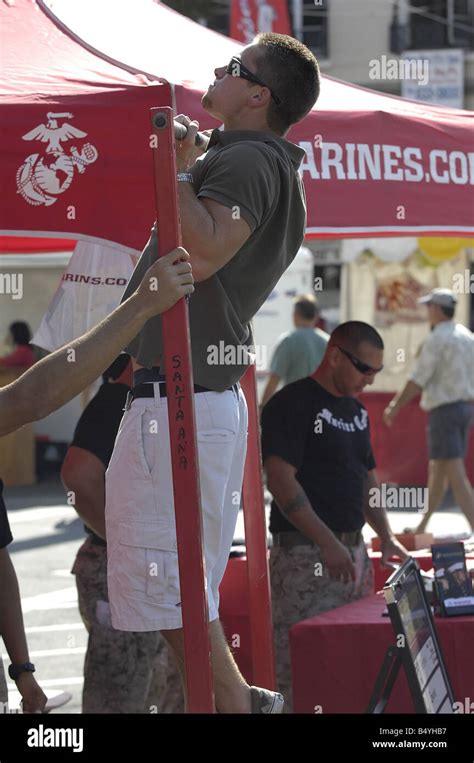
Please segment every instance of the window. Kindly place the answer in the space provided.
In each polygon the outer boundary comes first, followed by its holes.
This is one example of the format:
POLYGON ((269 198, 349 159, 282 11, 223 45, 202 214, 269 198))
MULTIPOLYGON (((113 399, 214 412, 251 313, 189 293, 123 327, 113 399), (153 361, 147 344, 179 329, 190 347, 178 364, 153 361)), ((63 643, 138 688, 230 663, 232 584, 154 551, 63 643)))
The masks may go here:
POLYGON ((230 30, 230 5, 229 0, 214 0, 213 4, 214 8, 212 13, 209 18, 207 25, 210 29, 226 36, 229 36, 230 30))
POLYGON ((433 49, 451 47, 474 50, 474 0, 411 0, 410 4, 411 8, 410 20, 411 44, 411 49, 433 49))
POLYGON ((448 13, 448 43, 450 46, 467 48, 473 50, 474 48, 474 0, 458 0, 452 3, 452 7, 448 13))
MULTIPOLYGON (((302 4, 303 41, 319 59, 328 59, 328 10, 329 0, 305 0, 302 4)), ((207 25, 212 29, 225 35, 229 35, 229 25, 231 0, 209 0, 206 4, 210 11, 206 14, 207 25)), ((293 10, 293 0, 287 0, 290 23, 294 27, 293 10)), ((175 5, 180 0, 174 0, 175 5)), ((172 4, 172 0, 167 4, 172 4)))
POLYGON ((229 36, 230 8, 230 0, 164 0, 164 4, 219 33, 229 36))
MULTIPOLYGON (((323 0, 322 5, 316 4, 313 0, 310 2, 303 2, 303 43, 312 50, 316 57, 323 60, 329 58, 329 46, 328 42, 329 32, 328 24, 329 8, 329 0, 323 0)), ((292 4, 290 0, 289 5, 290 17, 291 19, 292 4)))
MULTIPOLYGON (((185 15, 204 24, 211 29, 225 35, 229 35, 231 0, 162 0, 165 4, 185 15)), ((311 49, 318 58, 325 59, 329 57, 328 42, 328 14, 329 0, 303 0, 302 7, 303 42, 311 49)), ((290 21, 293 25, 293 0, 287 0, 290 21)))

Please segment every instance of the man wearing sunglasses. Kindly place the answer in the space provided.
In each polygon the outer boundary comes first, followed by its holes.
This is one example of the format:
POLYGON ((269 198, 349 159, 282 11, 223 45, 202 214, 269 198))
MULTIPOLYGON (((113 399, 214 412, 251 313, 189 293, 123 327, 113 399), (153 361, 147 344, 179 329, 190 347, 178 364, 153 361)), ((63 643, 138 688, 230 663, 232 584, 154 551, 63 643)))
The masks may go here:
POLYGON ((394 555, 405 559, 408 553, 393 537, 384 508, 370 507, 368 489, 378 488, 367 410, 356 398, 383 368, 383 343, 379 334, 367 323, 352 321, 340 325, 333 331, 321 364, 311 376, 288 385, 274 396, 264 408, 262 415, 262 448, 268 487, 273 496, 270 523, 273 540, 270 563, 278 687, 285 697, 285 709, 291 709, 291 675, 288 630, 296 622, 373 593, 373 572, 362 535, 362 529, 366 520, 381 538, 383 565, 394 555))
MULTIPOLYGON (((250 322, 297 253, 304 237, 306 218, 305 197, 299 170, 305 152, 285 138, 290 126, 302 120, 314 105, 319 93, 319 68, 313 53, 292 37, 270 33, 257 36, 254 42, 214 71, 215 78, 202 98, 203 108, 224 127, 212 132, 206 152, 196 158, 195 138, 199 125, 183 114, 177 118, 187 127, 187 137, 177 144, 176 153, 183 245, 189 248, 196 286, 189 308, 206 574, 216 705, 220 713, 281 712, 281 698, 275 693, 247 685, 228 648, 218 617, 219 587, 228 559, 238 513, 246 449, 247 411, 239 380, 252 360, 253 339, 250 322), (215 351, 224 346, 224 358, 215 363, 215 351)), ((150 320, 126 351, 134 358, 135 389, 121 425, 107 474, 108 586, 113 626, 124 631, 160 630, 175 650, 180 664, 184 661, 183 635, 167 418, 167 404, 162 353, 161 321, 150 320), (167 573, 155 580, 149 579, 145 558, 167 573), (127 536, 119 530, 126 524, 127 536)), ((124 296, 134 289, 149 263, 158 255, 154 229, 124 296)))

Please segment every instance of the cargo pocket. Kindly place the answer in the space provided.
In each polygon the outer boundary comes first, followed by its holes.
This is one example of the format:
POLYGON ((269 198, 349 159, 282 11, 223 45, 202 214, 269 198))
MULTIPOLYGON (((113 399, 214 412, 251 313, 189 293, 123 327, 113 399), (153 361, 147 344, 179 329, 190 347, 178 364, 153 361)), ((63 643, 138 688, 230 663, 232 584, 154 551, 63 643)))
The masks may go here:
POLYGON ((150 478, 152 475, 153 467, 155 462, 157 430, 157 413, 146 409, 139 412, 136 422, 136 430, 135 434, 137 456, 145 477, 150 478))
POLYGON ((176 606, 180 605, 179 576, 176 537, 175 528, 167 522, 159 521, 148 521, 144 522, 125 520, 120 523, 120 543, 125 547, 141 549, 142 569, 146 594, 164 603, 176 606))
POLYGON ((204 393, 205 400, 207 405, 207 410, 201 418, 198 410, 196 412, 198 423, 198 439, 204 442, 215 442, 224 444, 235 440, 239 426, 239 411, 235 396, 232 391, 228 391, 221 393, 204 393))

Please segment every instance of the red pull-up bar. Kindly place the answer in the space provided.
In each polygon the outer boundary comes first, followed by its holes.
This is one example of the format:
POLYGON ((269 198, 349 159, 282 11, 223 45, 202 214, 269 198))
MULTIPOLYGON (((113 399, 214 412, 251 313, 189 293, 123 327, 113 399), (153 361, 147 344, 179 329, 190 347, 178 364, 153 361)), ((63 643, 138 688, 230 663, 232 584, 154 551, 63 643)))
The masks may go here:
MULTIPOLYGON (((213 687, 208 628, 208 618, 202 545, 202 522, 193 394, 193 383, 187 302, 183 298, 162 315, 163 338, 173 481, 185 654, 187 711, 191 713, 214 713, 213 687)), ((151 109, 152 132, 156 139, 153 150, 158 249, 161 256, 182 244, 176 180, 176 166, 173 121, 173 110, 169 107, 151 109)))
MULTIPOLYGON (((163 339, 167 388, 169 426, 173 479, 185 653, 187 712, 213 713, 214 704, 202 544, 202 525, 197 447, 193 398, 193 384, 187 302, 182 299, 163 315, 163 339)), ((255 371, 252 365, 241 380, 249 411, 249 436, 243 488, 243 497, 248 573, 253 670, 255 683, 273 689, 275 682, 264 506, 261 475, 255 371)), ((153 151, 158 250, 160 256, 181 245, 181 235, 176 177, 175 145, 172 108, 168 107, 151 109, 152 132, 155 137, 153 151)))
POLYGON ((241 379, 241 385, 246 398, 248 409, 248 441, 242 493, 243 502, 247 564, 247 571, 253 678, 255 684, 270 689, 276 689, 273 642, 271 604, 267 552, 265 510, 262 479, 260 442, 257 399, 255 365, 251 365, 241 379))

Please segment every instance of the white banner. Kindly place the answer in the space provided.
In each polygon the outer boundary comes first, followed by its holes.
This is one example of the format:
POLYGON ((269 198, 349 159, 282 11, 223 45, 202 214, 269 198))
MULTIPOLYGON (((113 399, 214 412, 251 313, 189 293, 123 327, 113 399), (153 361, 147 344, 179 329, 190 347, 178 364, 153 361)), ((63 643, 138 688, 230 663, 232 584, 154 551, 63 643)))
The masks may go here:
POLYGON ((95 244, 79 241, 67 268, 62 276, 60 284, 37 331, 32 339, 32 343, 48 351, 53 351, 81 335, 109 314, 118 305, 138 258, 118 247, 95 244))
POLYGON ((417 77, 403 77, 401 93, 403 98, 431 103, 461 109, 464 105, 464 51, 460 49, 446 49, 438 50, 405 51, 401 56, 407 68, 413 62, 412 67, 418 71, 422 69, 425 76, 421 78, 417 77))

